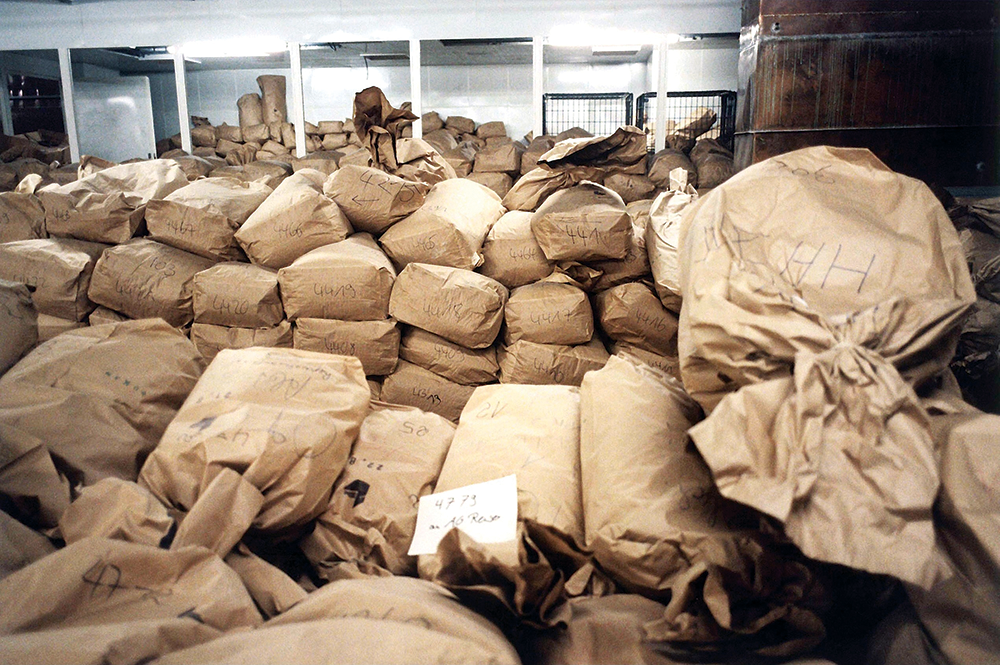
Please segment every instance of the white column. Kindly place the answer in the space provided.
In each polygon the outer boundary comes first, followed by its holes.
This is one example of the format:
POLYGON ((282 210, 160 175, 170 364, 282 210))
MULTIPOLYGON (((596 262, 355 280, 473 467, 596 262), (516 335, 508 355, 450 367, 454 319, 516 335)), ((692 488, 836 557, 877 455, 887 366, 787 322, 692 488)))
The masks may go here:
POLYGON ((179 46, 174 54, 174 67, 178 114, 182 149, 188 153, 192 153, 192 144, 188 104, 184 55, 179 46))
POLYGON ((537 36, 532 38, 533 94, 532 102, 533 108, 533 132, 535 137, 543 135, 543 103, 544 86, 543 37, 537 36))
POLYGON ((9 93, 9 72, 4 63, 4 56, 0 54, 0 131, 9 136, 14 134, 11 104, 9 93))
POLYGON ((73 78, 69 48, 59 48, 58 53, 64 122, 66 129, 72 162, 80 162, 80 151, 76 124, 73 91, 73 78))
POLYGON ((291 114, 295 130, 296 156, 301 158, 307 155, 304 110, 304 101, 300 46, 298 42, 289 42, 288 47, 290 56, 292 101, 291 114))
POLYGON ((422 138, 422 105, 421 56, 421 45, 419 39, 409 39, 410 92, 411 110, 417 117, 412 126, 412 133, 414 138, 422 138))
POLYGON ((656 90, 657 98, 654 129, 655 135, 655 150, 659 151, 665 148, 666 129, 668 82, 668 61, 669 43, 667 39, 663 39, 655 46, 656 54, 657 73, 656 80, 656 90))

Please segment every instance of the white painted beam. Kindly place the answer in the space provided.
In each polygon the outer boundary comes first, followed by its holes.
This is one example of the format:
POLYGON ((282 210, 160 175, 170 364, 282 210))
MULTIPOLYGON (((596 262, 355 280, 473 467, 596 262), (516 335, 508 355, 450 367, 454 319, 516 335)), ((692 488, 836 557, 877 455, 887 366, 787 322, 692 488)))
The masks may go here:
POLYGON ((533 121, 533 133, 535 137, 543 135, 543 107, 544 83, 544 42, 542 36, 535 36, 532 40, 532 70, 533 88, 532 99, 533 121))
POLYGON ((73 78, 70 53, 69 48, 58 48, 58 54, 60 73, 60 79, 62 94, 62 103, 64 119, 70 150, 71 162, 80 162, 80 153, 76 122, 73 89, 73 78))
POLYGON ((668 92, 668 66, 669 43, 668 39, 663 39, 655 45, 655 57, 657 65, 656 84, 657 101, 654 127, 655 137, 654 147, 657 152, 665 148, 667 110, 668 102, 667 98, 668 92))
POLYGON ((182 148, 185 152, 192 153, 192 144, 186 82, 186 70, 183 52, 178 46, 174 56, 174 71, 180 132, 182 148))
POLYGON ((307 156, 306 143, 303 84, 300 47, 298 42, 289 42, 288 46, 290 57, 292 102, 291 115, 295 130, 296 156, 300 158, 307 156))
POLYGON ((409 39, 410 92, 411 110, 417 117, 412 126, 413 138, 422 138, 422 90, 421 67, 421 45, 419 39, 409 39))

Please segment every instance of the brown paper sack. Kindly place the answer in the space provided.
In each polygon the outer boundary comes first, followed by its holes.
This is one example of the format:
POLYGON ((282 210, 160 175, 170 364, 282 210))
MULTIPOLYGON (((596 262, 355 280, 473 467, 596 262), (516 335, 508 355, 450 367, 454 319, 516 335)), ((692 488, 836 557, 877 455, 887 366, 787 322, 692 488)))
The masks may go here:
POLYGON ((459 144, 454 134, 447 130, 441 129, 426 131, 426 125, 425 124, 422 138, 433 147, 442 155, 446 157, 446 153, 457 148, 459 144))
POLYGON ((519 173, 520 169, 521 155, 525 148, 519 143, 512 142, 507 144, 481 150, 477 153, 474 165, 474 172, 481 173, 489 172, 510 173, 519 173))
POLYGON ((212 266, 215 261, 142 237, 107 249, 95 265, 88 294, 92 301, 135 319, 159 316, 175 327, 185 326, 193 320, 192 283, 194 275, 212 266))
POLYGON ((924 411, 911 387, 940 372, 953 356, 961 319, 976 299, 956 231, 934 195, 922 182, 890 171, 867 150, 820 147, 796 151, 747 168, 699 201, 685 216, 680 245, 683 304, 679 342, 682 375, 688 392, 712 415, 691 433, 725 496, 749 504, 784 523, 785 532, 807 556, 899 578, 928 588, 945 573, 935 549, 931 509, 939 484, 935 454, 924 411))
POLYGON ((461 134, 472 134, 475 130, 475 121, 466 117, 456 115, 452 115, 447 118, 444 126, 461 134))
POLYGON ((107 245, 65 238, 48 238, 0 243, 0 279, 23 284, 31 289, 34 306, 38 313, 78 321, 83 321, 95 306, 88 297, 88 290, 96 263, 107 245))
POLYGON ((941 476, 942 489, 936 506, 935 527, 957 574, 926 591, 910 585, 907 589, 925 633, 949 662, 990 662, 1000 650, 1000 547, 997 541, 1000 524, 1000 507, 995 490, 1000 472, 993 446, 1000 423, 1000 417, 978 412, 963 404, 957 413, 933 416, 936 438, 942 451, 941 476))
POLYGON ((189 340, 162 321, 147 319, 69 331, 41 345, 0 378, 0 422, 11 423, 43 440, 51 453, 60 459, 60 469, 77 484, 89 485, 109 475, 133 481, 147 453, 153 448, 201 373, 200 357, 189 340))
POLYGON ((329 244, 313 250, 297 259, 290 265, 277 271, 285 311, 289 320, 304 317, 350 320, 379 320, 387 317, 390 297, 396 275, 392 264, 368 233, 358 233, 343 241, 329 244))
POLYGON ((138 662, 178 648, 202 642, 221 631, 258 626, 262 620, 237 575, 215 555, 201 547, 169 552, 155 547, 91 537, 71 545, 0 581, 0 596, 6 611, 0 621, 0 653, 5 658, 19 656, 33 662, 106 662, 121 657, 124 662, 138 662), (203 624, 212 631, 190 629, 203 624))
POLYGON ((70 319, 66 319, 45 314, 40 313, 37 315, 38 329, 38 339, 39 343, 47 341, 64 332, 88 326, 86 322, 77 321, 70 319))
POLYGON ((475 385, 497 382, 499 367, 496 356, 496 349, 492 346, 481 349, 470 349, 452 342, 444 338, 416 327, 407 326, 401 337, 399 352, 400 358, 462 385, 475 385))
POLYGON ((0 422, 0 496, 3 500, 4 509, 21 522, 36 529, 49 529, 56 526, 59 518, 68 506, 71 499, 71 484, 69 479, 59 470, 43 441, 26 430, 0 422))
POLYGON ((382 402, 415 407, 431 413, 435 413, 451 421, 457 421, 475 388, 471 386, 459 384, 433 372, 403 360, 399 360, 395 371, 384 378, 379 397, 382 402))
POLYGON ((531 213, 522 211, 512 211, 503 215, 490 229, 482 248, 483 263, 479 270, 483 274, 496 280, 510 289, 537 281, 553 273, 553 264, 545 256, 531 231, 531 213))
MULTIPOLYGON (((353 103, 353 118, 354 130, 369 153, 373 165, 388 172, 394 172, 403 161, 396 159, 397 143, 400 138, 403 128, 418 118, 406 108, 393 108, 379 87, 372 86, 356 94, 353 103)), ((344 131, 350 133, 347 128, 345 123, 344 131)))
POLYGON ((338 163, 340 155, 337 151, 323 151, 322 146, 318 146, 316 150, 312 151, 305 157, 296 159, 292 162, 293 172, 297 172, 301 170, 312 169, 319 171, 326 176, 332 175, 338 168, 338 163))
POLYGON ((129 317, 103 306, 99 306, 88 316, 88 322, 90 326, 102 325, 108 323, 115 323, 129 320, 129 317))
POLYGON ((320 620, 351 617, 380 618, 388 622, 397 622, 422 626, 443 635, 461 639, 478 644, 490 655, 482 662, 520 664, 517 652, 500 630, 486 618, 462 605, 454 595, 437 585, 421 580, 403 577, 337 581, 314 592, 306 599, 280 617, 274 619, 267 625, 274 626, 320 620))
POLYGON ((349 321, 314 318, 297 318, 294 335, 294 348, 356 357, 360 360, 366 375, 387 375, 395 369, 399 354, 400 333, 394 319, 387 319, 368 321, 349 321))
POLYGON ((196 181, 168 195, 163 199, 150 201, 146 209, 145 217, 151 239, 218 261, 237 260, 242 256, 233 234, 271 193, 271 188, 260 182, 244 182, 227 178, 204 178, 196 181))
POLYGON ((556 384, 572 386, 579 386, 586 372, 599 369, 607 362, 609 355, 603 344, 596 336, 589 343, 575 346, 552 344, 543 344, 522 340, 501 348, 497 354, 500 367, 500 382, 512 384, 556 384))
POLYGON ((216 356, 142 468, 141 482, 165 503, 185 511, 200 511, 221 523, 238 518, 251 517, 254 529, 273 532, 304 525, 325 510, 334 480, 346 464, 350 449, 368 409, 370 392, 358 359, 290 349, 255 348, 222 351, 216 356), (213 500, 212 482, 224 467, 242 475, 242 480, 263 493, 263 506, 251 515, 227 515, 233 503, 213 500))
POLYGON ((684 211, 698 199, 697 190, 686 184, 686 177, 681 169, 673 173, 672 188, 656 197, 649 212, 649 218, 645 234, 645 242, 656 293, 665 307, 674 312, 680 313, 682 297, 680 282, 680 264, 679 245, 684 211))
POLYGON ((264 184, 272 188, 272 190, 277 188, 283 180, 292 175, 293 171, 287 160, 280 160, 270 159, 266 160, 261 156, 257 156, 256 160, 243 166, 243 172, 245 179, 252 181, 264 179, 264 184))
MULTIPOLYGON (((490 385, 477 388, 463 413, 437 483, 435 493, 517 474, 519 535, 517 541, 493 544, 478 544, 454 530, 440 545, 436 554, 419 556, 419 574, 463 595, 472 587, 497 600, 519 617, 537 625, 548 623, 556 598, 561 594, 564 577, 574 571, 557 571, 544 554, 550 544, 556 547, 548 553, 562 555, 582 548, 584 538, 579 468, 579 393, 575 387, 490 385), (533 561, 527 557, 530 548, 540 557, 533 561)), ((571 555, 562 560, 574 564, 571 555)))
POLYGON ((352 233, 352 226, 338 206, 322 189, 326 176, 316 169, 300 169, 284 180, 250 216, 235 234, 235 238, 252 262, 274 269, 283 268, 313 249, 344 240, 352 233))
POLYGON ((595 307, 601 328, 612 340, 630 343, 653 353, 670 356, 677 356, 678 319, 675 314, 665 308, 649 286, 640 282, 630 282, 598 293, 595 299, 595 307))
POLYGON ((601 182, 606 172, 602 168, 589 166, 579 166, 554 169, 540 166, 532 169, 518 179, 502 200, 503 206, 510 211, 533 211, 553 193, 584 182, 601 182))
POLYGON ((261 90, 261 105, 263 122, 267 124, 285 122, 287 115, 286 92, 286 80, 284 75, 262 75, 257 77, 257 82, 261 90))
POLYGON ((159 159, 114 166, 68 184, 40 191, 38 195, 46 211, 46 228, 49 235, 73 237, 83 240, 113 244, 123 243, 136 234, 143 217, 142 207, 151 199, 160 199, 188 184, 187 177, 175 160, 159 159))
POLYGON ((259 125, 264 122, 260 95, 256 93, 247 93, 240 97, 237 102, 239 122, 239 125, 243 133, 243 140, 248 141, 253 139, 247 136, 245 132, 249 127, 259 125))
POLYGON ((284 317, 276 272, 250 264, 231 262, 217 264, 193 277, 192 302, 195 322, 226 326, 252 328, 266 328, 276 326, 284 317))
POLYGON ((381 246, 400 270, 410 262, 427 263, 471 270, 483 263, 479 252, 490 228, 502 215, 504 211, 497 194, 484 186, 466 179, 450 179, 439 183, 430 190, 422 206, 408 217, 390 227, 379 239, 381 246))
POLYGON ((109 477, 83 489, 59 519, 59 531, 67 545, 91 537, 105 538, 158 547, 175 525, 165 506, 144 488, 133 482, 109 477))
POLYGON ((603 273, 593 285, 593 291, 602 291, 627 282, 650 278, 651 272, 648 253, 646 247, 645 235, 647 226, 650 200, 633 202, 627 206, 632 224, 632 237, 627 254, 624 259, 593 262, 589 265, 603 273), (643 203, 648 204, 643 208, 643 203))
POLYGON ((189 181, 194 181, 201 177, 207 177, 215 167, 208 159, 191 155, 180 155, 170 158, 179 165, 189 181))
POLYGON ((589 298, 578 286, 548 279, 513 289, 505 309, 505 326, 504 341, 507 346, 521 339, 544 344, 576 345, 590 342, 594 332, 594 317, 589 298))
POLYGON ((450 636, 423 627, 421 623, 409 623, 373 618, 340 618, 267 626, 251 632, 234 632, 208 643, 168 654, 155 661, 158 665, 179 664, 232 664, 249 662, 278 665, 289 662, 344 663, 470 663, 508 662, 496 659, 495 653, 475 642, 450 636))
POLYGON ((679 358, 675 356, 666 356, 654 353, 635 345, 624 342, 613 342, 609 349, 610 353, 635 362, 643 363, 661 371, 668 375, 680 380, 679 358))
POLYGON ((193 146, 200 147, 206 147, 215 148, 216 144, 218 140, 216 128, 210 125, 195 126, 190 131, 193 146))
POLYGON ((46 537, 4 512, 0 510, 0 580, 5 577, 56 551, 55 545, 46 537))
POLYGON ((223 349, 241 349, 257 346, 279 348, 293 348, 293 328, 289 321, 282 321, 272 328, 247 328, 223 326, 193 322, 190 332, 190 338, 206 361, 210 362, 223 349))
POLYGON ((715 153, 708 153, 701 156, 693 162, 698 172, 698 184, 703 190, 713 188, 723 183, 735 173, 733 157, 715 153))
POLYGON ((675 169, 683 169, 687 174, 687 181, 693 187, 698 187, 698 174, 697 169, 685 153, 679 149, 665 148, 655 154, 648 175, 649 179, 659 188, 667 190, 670 186, 670 173, 675 169))
POLYGON ((592 182, 586 182, 554 193, 535 211, 531 223, 532 232, 548 260, 578 260, 623 259, 627 254, 632 237, 631 221, 621 197, 610 190, 592 182))
POLYGON ((455 425, 441 416, 412 407, 373 403, 373 409, 363 423, 346 468, 337 481, 327 510, 318 518, 314 531, 299 543, 321 577, 332 580, 348 575, 369 574, 416 576, 417 558, 407 554, 415 530, 418 498, 432 492, 455 432, 455 425))
POLYGON ((619 194, 626 203, 630 203, 647 198, 655 195, 657 187, 655 183, 643 174, 611 173, 603 181, 604 186, 619 194))
POLYGON ((495 192, 501 199, 509 191, 513 184, 511 176, 505 173, 485 172, 481 173, 471 173, 465 178, 480 184, 495 192))
POLYGON ((422 139, 406 138, 400 138, 396 144, 396 155, 398 162, 398 167, 392 170, 394 174, 409 181, 420 182, 432 186, 444 180, 456 178, 457 174, 451 164, 428 143, 422 139))
POLYGON ((324 193, 333 199, 357 230, 379 235, 392 225, 417 210, 423 203, 430 188, 425 183, 411 182, 371 167, 346 164, 327 179, 323 186, 324 193))
POLYGON ((498 282, 472 271, 420 263, 409 263, 400 273, 393 287, 389 305, 389 314, 398 320, 434 333, 460 345, 475 349, 488 347, 493 344, 499 332, 508 295, 507 289, 498 282))
POLYGON ((0 243, 22 240, 37 239, 48 237, 45 228, 45 214, 39 197, 32 193, 10 192, 0 192, 0 243))
POLYGON ((225 158, 232 152, 241 150, 245 144, 230 141, 226 139, 221 139, 215 146, 215 153, 219 156, 225 158))
POLYGON ((476 130, 476 135, 479 137, 484 139, 496 137, 507 137, 506 127, 502 121, 492 121, 490 122, 482 123, 476 130))
POLYGON ((239 125, 235 126, 231 126, 223 122, 222 124, 216 127, 217 135, 220 140, 226 140, 237 143, 243 143, 244 141, 241 129, 239 125))
POLYGON ((0 279, 0 339, 4 340, 0 346, 0 377, 4 373, 34 347, 38 341, 37 314, 33 304, 31 294, 25 285, 0 279))
POLYGON ((329 120, 319 121, 316 127, 316 134, 326 135, 327 134, 338 134, 344 132, 344 122, 339 120, 333 121, 329 120))

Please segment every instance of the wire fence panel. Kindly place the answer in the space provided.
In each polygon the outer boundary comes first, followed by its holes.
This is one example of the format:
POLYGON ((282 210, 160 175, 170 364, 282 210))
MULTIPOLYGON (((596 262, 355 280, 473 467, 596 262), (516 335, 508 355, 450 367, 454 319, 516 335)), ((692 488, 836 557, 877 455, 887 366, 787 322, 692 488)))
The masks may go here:
POLYGON ((581 128, 597 136, 609 135, 623 125, 631 125, 633 121, 633 93, 545 93, 543 97, 543 134, 554 135, 575 127, 581 128))
MULTIPOLYGON (((702 137, 715 138, 729 150, 733 150, 733 142, 735 131, 736 93, 732 91, 714 90, 712 91, 676 92, 668 92, 667 119, 668 132, 671 125, 680 123, 693 115, 701 108, 708 108, 716 113, 717 119, 713 125, 702 137)), ((655 124, 657 96, 656 92, 647 92, 636 98, 636 125, 647 132, 647 149, 653 151, 655 142, 654 128, 655 124)))

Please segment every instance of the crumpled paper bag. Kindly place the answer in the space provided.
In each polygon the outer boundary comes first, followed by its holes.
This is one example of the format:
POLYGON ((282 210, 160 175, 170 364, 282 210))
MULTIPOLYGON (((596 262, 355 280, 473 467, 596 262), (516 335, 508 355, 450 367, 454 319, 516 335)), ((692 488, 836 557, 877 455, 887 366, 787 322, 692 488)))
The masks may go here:
POLYGON ((688 209, 681 232, 681 285, 684 296, 678 342, 684 387, 711 415, 690 432, 724 496, 752 506, 784 523, 785 532, 808 556, 898 578, 927 588, 948 574, 936 549, 931 510, 939 485, 935 452, 925 413, 912 387, 941 372, 953 355, 962 319, 975 297, 956 232, 940 204, 923 182, 894 173, 864 149, 813 147, 772 158, 741 172, 688 209))
POLYGON ((32 299, 32 294, 25 285, 0 279, 0 339, 4 340, 0 348, 0 376, 4 373, 36 345, 38 338, 37 315, 32 299))
POLYGON ((146 489, 133 482, 112 477, 108 477, 82 489, 76 498, 63 513, 59 520, 59 532, 66 543, 70 544, 91 537, 107 538, 157 547, 177 528, 175 522, 164 505, 146 489))

